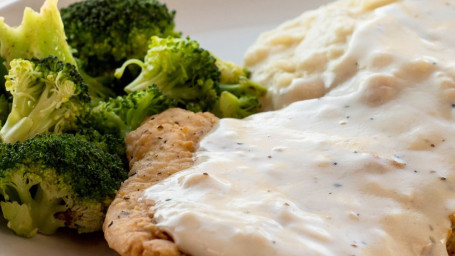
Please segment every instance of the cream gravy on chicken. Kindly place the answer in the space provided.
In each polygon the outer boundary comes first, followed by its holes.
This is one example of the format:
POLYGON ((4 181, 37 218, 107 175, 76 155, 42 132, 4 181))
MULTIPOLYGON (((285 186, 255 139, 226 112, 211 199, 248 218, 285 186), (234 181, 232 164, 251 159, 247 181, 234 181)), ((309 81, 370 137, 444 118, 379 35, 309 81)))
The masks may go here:
MULTIPOLYGON (((154 209, 158 227, 170 234, 180 249, 194 256, 238 256, 242 255, 281 256, 321 255, 332 256, 353 255, 384 256, 447 255, 445 244, 450 224, 449 216, 455 211, 455 1, 433 0, 406 0, 402 1, 344 1, 325 8, 332 8, 354 2, 379 3, 353 24, 340 55, 309 75, 303 73, 291 79, 281 92, 276 86, 270 89, 277 99, 270 108, 285 108, 255 115, 243 120, 222 119, 200 143, 195 165, 164 180, 146 190, 144 198, 155 201, 154 209), (301 101, 293 95, 318 85, 323 91, 320 98, 301 101)), ((321 28, 320 33, 335 33, 321 28)), ((317 47, 310 50, 317 54, 317 47)))

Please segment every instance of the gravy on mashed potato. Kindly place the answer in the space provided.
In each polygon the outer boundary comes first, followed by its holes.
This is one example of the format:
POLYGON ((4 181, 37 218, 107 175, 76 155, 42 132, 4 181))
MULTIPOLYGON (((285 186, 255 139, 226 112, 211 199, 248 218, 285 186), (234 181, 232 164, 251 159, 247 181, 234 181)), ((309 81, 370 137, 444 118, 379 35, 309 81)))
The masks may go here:
POLYGON ((252 78, 270 87, 265 109, 280 109, 251 116, 245 120, 221 119, 210 134, 201 141, 194 166, 176 174, 149 188, 143 196, 156 202, 154 215, 160 228, 171 234, 178 247, 193 256, 228 256, 251 255, 271 256, 332 255, 405 256, 428 255, 438 256, 447 255, 446 246, 447 235, 451 225, 449 217, 455 210, 455 1, 451 0, 367 0, 343 0, 304 14, 261 36, 246 54, 246 64, 252 71, 252 78))

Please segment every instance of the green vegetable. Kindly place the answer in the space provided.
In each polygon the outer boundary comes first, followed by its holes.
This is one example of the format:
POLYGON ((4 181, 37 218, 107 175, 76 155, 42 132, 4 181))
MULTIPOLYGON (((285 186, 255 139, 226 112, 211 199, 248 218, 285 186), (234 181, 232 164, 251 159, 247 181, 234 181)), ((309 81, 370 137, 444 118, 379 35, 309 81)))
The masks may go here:
POLYGON ((216 56, 212 53, 212 56, 214 56, 216 60, 216 64, 220 71, 221 72, 220 77, 220 83, 223 84, 237 84, 241 81, 240 80, 245 78, 249 76, 248 72, 245 68, 238 65, 232 62, 223 60, 216 56))
MULTIPOLYGON (((99 77, 97 78, 92 77, 87 74, 81 69, 79 68, 78 70, 80 75, 82 76, 85 83, 87 83, 88 87, 88 92, 92 100, 97 101, 107 100, 112 97, 114 97, 118 94, 110 87, 105 85, 105 80, 99 77)), ((78 65, 80 64, 80 60, 77 60, 78 65)))
POLYGON ((123 138, 131 131, 137 128, 143 121, 147 117, 153 114, 156 114, 176 105, 175 101, 167 97, 160 92, 155 85, 153 85, 143 90, 136 91, 126 95, 113 98, 106 102, 99 102, 91 108, 87 116, 84 118, 87 125, 105 133, 109 133, 123 138))
POLYGON ((216 59, 207 51, 201 48, 198 42, 188 39, 152 37, 148 52, 143 62, 137 59, 132 59, 125 62, 122 67, 116 70, 116 77, 121 77, 126 67, 131 64, 136 64, 140 66, 142 70, 140 74, 135 80, 125 87, 125 91, 130 92, 144 89, 152 84, 156 84, 160 91, 168 97, 175 100, 179 103, 179 107, 185 108, 196 112, 207 110, 216 102, 218 93, 216 85, 218 84, 220 77, 220 72, 215 63, 216 59))
POLYGON ((87 87, 74 66, 68 63, 64 63, 55 57, 49 57, 42 59, 35 59, 30 60, 20 59, 14 59, 10 64, 11 67, 7 76, 5 85, 7 90, 12 94, 13 99, 11 111, 4 125, 0 131, 0 135, 3 142, 11 143, 24 140, 32 137, 37 134, 48 133, 53 133, 57 134, 67 131, 74 130, 78 119, 84 111, 84 106, 89 100, 87 92, 87 87))
POLYGON ((8 227, 20 236, 31 237, 37 233, 52 234, 60 227, 74 228, 80 233, 91 232, 100 230, 104 219, 106 209, 112 200, 121 182, 127 177, 122 160, 115 154, 111 154, 100 147, 88 141, 85 137, 68 134, 60 135, 39 135, 26 141, 13 144, 0 144, 0 205, 4 216, 8 223, 8 227))
MULTIPOLYGON (((176 11, 168 11, 166 5, 155 0, 87 0, 74 3, 61 10, 62 19, 64 24, 68 42, 74 50, 74 56, 81 61, 80 66, 88 75, 98 78, 101 83, 108 85, 116 82, 113 76, 115 69, 128 59, 135 58, 143 59, 147 51, 151 36, 156 35, 162 37, 179 37, 180 33, 175 31, 174 16, 176 11)), ((123 85, 116 90, 120 94, 123 90, 123 85)))
POLYGON ((50 55, 55 56, 64 62, 70 63, 74 65, 76 64, 66 40, 65 34, 57 5, 57 0, 46 0, 41 8, 40 13, 37 13, 30 8, 25 8, 23 19, 21 25, 17 27, 11 27, 4 23, 4 18, 0 16, 0 56, 5 60, 7 67, 12 60, 18 58, 44 58, 50 55))
POLYGON ((220 117, 242 118, 250 115, 256 113, 261 106, 259 100, 260 97, 264 96, 267 90, 266 88, 259 84, 247 79, 246 77, 241 77, 237 84, 224 84, 220 85, 221 94, 217 103, 213 110, 214 114, 220 117))
MULTIPOLYGON (((39 14, 30 8, 25 8, 23 19, 19 27, 13 27, 9 26, 4 22, 4 18, 0 16, 0 60, 5 67, 0 64, 0 75, 3 75, 10 67, 9 65, 12 60, 20 58, 25 59, 37 58, 40 59, 50 56, 55 56, 63 62, 75 65, 80 65, 76 61, 67 42, 63 25, 59 11, 57 7, 57 0, 46 0, 41 9, 39 14)), ((106 88, 102 81, 91 77, 84 72, 80 72, 86 82, 89 86, 89 93, 94 98, 105 99, 109 97, 115 96, 115 93, 110 88, 106 88)), ((4 89, 3 85, 4 81, 0 77, 0 92, 4 89)))
POLYGON ((126 157, 126 153, 125 142, 123 137, 117 136, 111 133, 103 133, 97 130, 92 127, 82 127, 81 125, 75 134, 81 138, 83 138, 100 148, 109 153, 117 155, 124 161, 126 170, 128 167, 128 165, 126 157))
POLYGON ((243 118, 255 113, 259 110, 261 106, 259 99, 265 95, 267 91, 265 87, 248 79, 249 73, 246 69, 229 61, 225 61, 215 56, 217 65, 221 72, 220 79, 220 83, 218 86, 221 93, 220 93, 218 101, 211 111, 219 117, 243 118))
POLYGON ((174 38, 161 38, 154 36, 149 46, 149 50, 143 61, 136 59, 127 60, 114 74, 120 79, 126 67, 132 64, 140 66, 142 71, 138 77, 124 88, 128 92, 141 90, 153 84, 166 96, 177 101, 177 106, 196 112, 201 111, 212 111, 219 117, 229 117, 242 118, 257 112, 260 107, 259 98, 265 95, 266 89, 262 86, 248 79, 248 72, 243 68, 231 62, 224 61, 200 47, 199 43, 193 40, 174 38))
POLYGON ((4 59, 0 57, 0 95, 5 95, 6 98, 7 94, 7 93, 4 85, 6 81, 4 76, 8 74, 8 70, 5 64, 6 64, 4 59))

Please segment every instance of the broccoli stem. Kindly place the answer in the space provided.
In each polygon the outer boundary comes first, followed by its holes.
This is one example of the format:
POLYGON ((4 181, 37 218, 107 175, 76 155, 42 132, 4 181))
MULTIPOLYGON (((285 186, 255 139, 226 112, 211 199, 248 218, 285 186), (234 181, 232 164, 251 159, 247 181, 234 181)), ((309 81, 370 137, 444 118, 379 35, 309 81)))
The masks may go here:
MULTIPOLYGON (((13 121, 13 118, 8 118, 4 125, 0 131, 0 135, 2 139, 2 142, 7 143, 14 143, 14 142, 23 140, 23 138, 27 137, 32 126, 33 126, 33 122, 30 118, 26 117, 25 117, 16 122, 13 121)), ((12 113, 9 115, 13 114, 15 113, 12 113)))
POLYGON ((130 93, 134 91, 142 89, 152 85, 154 83, 150 80, 145 78, 146 71, 145 73, 144 69, 146 69, 146 65, 141 60, 137 59, 130 59, 123 63, 123 64, 120 68, 116 69, 114 75, 117 79, 120 79, 123 75, 126 69, 129 65, 134 64, 138 65, 141 69, 141 72, 138 77, 124 88, 125 92, 130 93))
POLYGON ((56 213, 64 211, 67 208, 63 200, 53 189, 54 184, 50 184, 42 183, 42 178, 37 175, 28 175, 27 177, 17 174, 13 174, 9 186, 10 194, 16 195, 15 201, 7 201, 14 198, 6 198, 7 202, 1 202, 0 205, 4 216, 8 221, 8 227, 12 229, 19 235, 27 237, 33 237, 39 231, 44 234, 53 234, 59 228, 65 226, 65 222, 54 217, 56 213))
POLYGON ((28 205, 23 204, 19 204, 16 202, 0 202, 0 206, 2 210, 4 216, 8 221, 8 227, 13 230, 14 230, 16 234, 21 236, 28 237, 32 237, 37 234, 38 229, 33 224, 33 220, 30 214, 30 209, 28 205))

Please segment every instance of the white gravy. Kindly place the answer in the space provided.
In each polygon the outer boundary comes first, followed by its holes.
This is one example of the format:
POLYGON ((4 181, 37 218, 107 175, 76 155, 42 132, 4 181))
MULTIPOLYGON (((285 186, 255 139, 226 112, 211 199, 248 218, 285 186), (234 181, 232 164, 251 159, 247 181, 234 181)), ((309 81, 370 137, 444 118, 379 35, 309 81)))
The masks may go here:
MULTIPOLYGON (((155 215, 159 227, 169 232, 182 250, 196 256, 296 256, 307 255, 346 256, 357 255, 386 256, 447 255, 445 244, 450 224, 449 216, 455 212, 455 1, 437 0, 404 0, 377 8, 372 16, 356 26, 343 56, 320 75, 332 84, 330 92, 321 98, 295 102, 280 110, 257 114, 244 120, 222 119, 212 132, 203 139, 196 155, 196 164, 191 168, 176 174, 147 190, 143 199, 155 201, 155 215)), ((309 82, 303 77, 292 82, 297 84, 309 82)))

